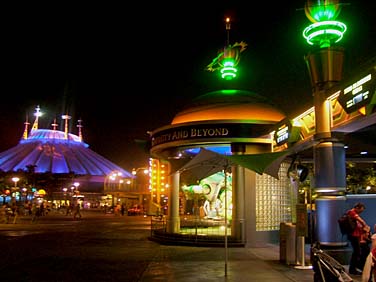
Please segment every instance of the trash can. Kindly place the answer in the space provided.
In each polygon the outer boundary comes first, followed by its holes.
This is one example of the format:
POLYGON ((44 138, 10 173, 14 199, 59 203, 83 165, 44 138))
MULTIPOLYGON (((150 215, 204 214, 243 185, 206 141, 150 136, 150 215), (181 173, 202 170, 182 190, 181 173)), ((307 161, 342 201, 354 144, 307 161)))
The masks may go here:
POLYGON ((296 226, 294 223, 288 222, 282 222, 280 225, 280 261, 287 264, 296 264, 296 226))

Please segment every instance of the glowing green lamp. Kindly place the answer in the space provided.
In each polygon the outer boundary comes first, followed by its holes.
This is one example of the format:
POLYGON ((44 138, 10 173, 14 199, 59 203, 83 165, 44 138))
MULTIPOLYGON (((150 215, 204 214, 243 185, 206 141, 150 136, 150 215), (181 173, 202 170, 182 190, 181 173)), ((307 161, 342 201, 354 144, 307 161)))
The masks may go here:
POLYGON ((341 10, 341 6, 338 0, 323 0, 315 1, 314 5, 311 0, 307 0, 305 7, 305 13, 307 17, 312 23, 312 24, 305 28, 303 32, 303 36, 306 40, 308 44, 313 45, 319 46, 321 48, 325 48, 329 47, 333 44, 339 42, 343 37, 343 35, 347 29, 345 24, 341 22, 335 20, 338 16, 341 10))
POLYGON ((244 41, 239 43, 237 42, 232 45, 229 42, 230 20, 229 18, 226 18, 227 41, 227 45, 223 48, 213 60, 206 68, 209 71, 213 71, 220 70, 221 77, 226 80, 231 80, 236 78, 238 70, 237 71, 237 66, 240 60, 240 53, 246 49, 247 45, 244 41))

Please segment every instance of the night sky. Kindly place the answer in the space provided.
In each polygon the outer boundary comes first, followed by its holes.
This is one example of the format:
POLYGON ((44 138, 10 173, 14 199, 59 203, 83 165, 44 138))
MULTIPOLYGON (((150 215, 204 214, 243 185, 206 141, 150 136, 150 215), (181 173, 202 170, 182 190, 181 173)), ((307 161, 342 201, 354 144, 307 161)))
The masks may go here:
MULTIPOLYGON (((222 88, 217 73, 207 72, 205 68, 226 44, 225 17, 230 16, 232 21, 229 37, 231 44, 242 41, 248 44, 247 50, 242 54, 239 66, 241 71, 235 88, 250 90, 266 97, 289 116, 296 114, 312 105, 312 94, 309 77, 304 58, 311 48, 302 37, 302 30, 310 24, 304 13, 304 1, 262 1, 255 4, 251 1, 179 1, 172 4, 157 2, 150 4, 142 1, 131 4, 100 3, 83 6, 37 6, 10 8, 2 37, 2 63, 0 121, 0 152, 16 146, 22 136, 26 114, 32 124, 34 108, 39 104, 45 115, 40 118, 40 128, 49 128, 55 117, 62 130, 61 115, 66 113, 72 116, 70 123, 72 133, 77 134, 77 120, 82 118, 84 141, 96 152, 128 170, 147 165, 147 157, 135 143, 135 139, 147 139, 147 132, 169 124, 175 115, 195 97, 222 88)), ((376 55, 376 5, 373 1, 355 0, 344 5, 338 19, 347 24, 348 29, 340 45, 345 48, 344 76, 349 75, 363 62, 376 55)))

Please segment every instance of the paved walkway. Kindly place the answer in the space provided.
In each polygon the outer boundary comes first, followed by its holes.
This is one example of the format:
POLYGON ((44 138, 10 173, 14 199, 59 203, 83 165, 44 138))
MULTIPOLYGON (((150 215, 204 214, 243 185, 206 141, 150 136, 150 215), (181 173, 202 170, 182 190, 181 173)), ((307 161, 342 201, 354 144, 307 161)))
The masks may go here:
MULTIPOLYGON (((115 279, 111 278, 105 281, 116 281, 149 282, 159 281, 174 282, 212 282, 229 281, 240 282, 244 281, 259 282, 275 281, 282 282, 304 282, 313 281, 314 270, 310 269, 300 269, 292 265, 288 265, 279 261, 279 245, 272 244, 254 248, 233 247, 225 249, 224 247, 201 247, 160 245, 145 238, 149 233, 149 219, 140 217, 116 217, 112 215, 108 215, 83 212, 83 221, 75 221, 71 218, 58 214, 41 218, 37 224, 31 224, 29 217, 21 217, 16 224, 0 224, 0 234, 9 238, 13 238, 27 234, 36 234, 42 231, 47 232, 51 229, 67 230, 71 232, 72 228, 81 226, 83 232, 89 229, 84 226, 92 221, 95 225, 96 220, 105 217, 113 223, 108 222, 107 228, 119 226, 120 230, 115 233, 104 232, 93 239, 86 239, 89 235, 85 233, 83 237, 89 243, 95 242, 93 249, 96 255, 96 259, 100 261, 101 256, 115 256, 115 252, 124 253, 122 257, 126 264, 121 266, 117 271, 118 275, 115 279), (118 273, 126 273, 132 271, 140 273, 137 279, 131 279, 129 273, 121 279, 118 273), (143 230, 143 233, 138 233, 138 229, 143 230), (122 227, 125 222, 127 226, 122 227), (121 237, 121 241, 116 240, 121 237)), ((70 257, 68 246, 64 249, 58 249, 61 258, 70 257), (64 251, 64 257, 60 254, 64 251)), ((86 249, 86 257, 81 257, 82 263, 89 259, 89 249, 86 249)), ((361 281, 361 276, 352 276, 353 281, 361 281)), ((16 242, 12 239, 4 242, 16 242)), ((49 244, 55 244, 55 238, 49 244)), ((44 250, 50 252, 51 247, 44 250)), ((93 279, 92 277, 90 281, 102 281, 93 279)), ((52 252, 53 257, 58 255, 52 252)), ((52 254, 48 253, 46 259, 52 254)), ((74 281, 72 280, 59 280, 63 281, 74 281)))
POLYGON ((160 254, 154 261, 149 264, 141 280, 146 282, 155 281, 180 281, 184 282, 197 281, 203 282, 226 281, 249 281, 262 282, 271 281, 288 282, 295 281, 304 282, 313 281, 313 270, 298 270, 293 267, 279 263, 277 252, 278 247, 273 245, 263 248, 228 248, 228 259, 226 264, 226 250, 221 248, 189 247, 169 247, 163 246, 160 254), (186 255, 179 257, 174 256, 174 252, 178 254, 186 253, 186 255))
MULTIPOLYGON (((279 245, 268 245, 268 246, 257 248, 228 248, 228 258, 226 264, 226 250, 222 248, 205 248, 198 247, 201 251, 194 247, 170 246, 162 246, 159 254, 148 266, 142 277, 141 281, 150 282, 158 281, 185 282, 198 281, 203 282, 226 281, 243 282, 241 281, 264 282, 270 281, 287 282, 303 282, 314 281, 314 273, 313 269, 309 268, 309 262, 303 267, 283 264, 279 260, 279 245)), ((353 281, 360 282, 361 276, 351 276, 353 281)))

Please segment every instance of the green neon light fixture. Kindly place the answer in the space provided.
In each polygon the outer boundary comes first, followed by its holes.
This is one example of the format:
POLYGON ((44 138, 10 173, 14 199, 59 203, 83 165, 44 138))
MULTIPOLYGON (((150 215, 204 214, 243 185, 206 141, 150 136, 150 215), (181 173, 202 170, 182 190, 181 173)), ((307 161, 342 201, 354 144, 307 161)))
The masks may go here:
POLYGON ((221 77, 226 80, 231 80, 237 77, 237 73, 238 71, 237 66, 240 60, 240 53, 246 49, 247 44, 244 42, 236 43, 232 45, 229 42, 230 18, 226 18, 227 41, 227 45, 223 48, 213 60, 206 68, 209 71, 213 72, 220 69, 221 77))
POLYGON ((305 13, 307 17, 312 23, 312 24, 305 28, 303 32, 303 36, 306 40, 308 44, 318 46, 321 48, 326 48, 338 42, 342 39, 345 32, 347 28, 345 24, 341 22, 335 20, 338 16, 341 10, 341 6, 338 0, 323 0, 315 1, 314 5, 311 0, 307 0, 305 7, 305 13))
POLYGON ((231 58, 227 59, 224 59, 222 63, 223 65, 223 66, 220 71, 221 73, 222 78, 227 79, 225 80, 230 80, 236 77, 237 69, 234 67, 235 63, 231 58))

